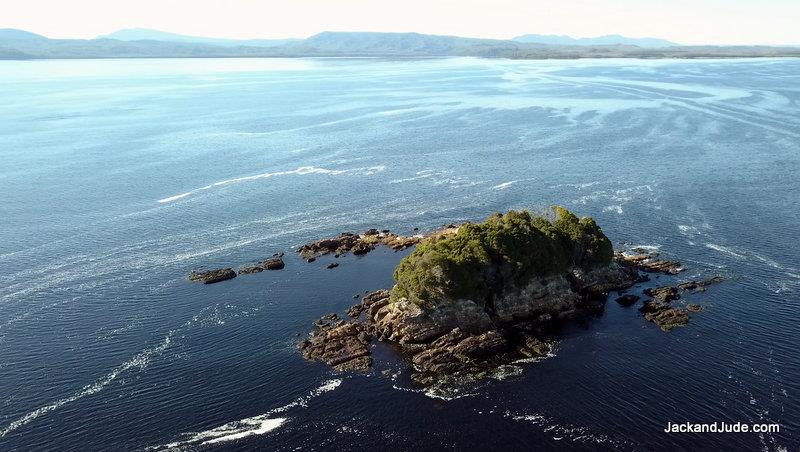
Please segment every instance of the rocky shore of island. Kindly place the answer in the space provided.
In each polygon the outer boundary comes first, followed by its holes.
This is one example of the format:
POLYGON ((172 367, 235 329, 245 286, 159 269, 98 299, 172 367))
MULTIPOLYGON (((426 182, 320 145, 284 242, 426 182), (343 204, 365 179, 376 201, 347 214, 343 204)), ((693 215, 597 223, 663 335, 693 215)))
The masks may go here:
MULTIPOLYGON (((673 306, 683 293, 695 293, 721 281, 720 277, 646 289, 641 296, 625 293, 630 289, 650 280, 650 274, 677 275, 685 269, 679 262, 661 259, 658 254, 639 250, 615 253, 610 242, 591 218, 579 218, 566 209, 555 207, 550 216, 536 216, 524 211, 493 215, 483 223, 468 223, 443 229, 444 233, 420 237, 413 252, 402 260, 396 269, 394 288, 369 293, 347 311, 348 320, 331 313, 317 321, 308 337, 297 345, 306 359, 321 361, 340 371, 369 369, 372 365, 371 351, 373 341, 382 341, 409 361, 413 380, 426 385, 461 377, 478 378, 505 364, 545 356, 549 353, 561 327, 568 322, 583 322, 603 312, 609 293, 617 292, 617 302, 624 306, 632 306, 647 296, 639 309, 645 318, 665 331, 688 324, 689 314, 702 311, 701 305, 673 306)), ((324 253, 343 253, 362 249, 363 238, 340 237, 338 244, 323 240, 301 250, 309 258, 324 253)))

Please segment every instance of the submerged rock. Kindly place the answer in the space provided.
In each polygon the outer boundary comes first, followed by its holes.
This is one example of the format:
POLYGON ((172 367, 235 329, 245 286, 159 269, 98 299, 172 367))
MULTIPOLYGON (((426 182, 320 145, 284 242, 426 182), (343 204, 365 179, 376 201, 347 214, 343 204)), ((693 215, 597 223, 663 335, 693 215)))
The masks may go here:
POLYGON ((632 305, 639 301, 640 297, 635 295, 627 294, 619 297, 615 299, 616 302, 623 306, 627 307, 632 305))
POLYGON ((198 272, 194 270, 188 277, 189 281, 202 282, 205 284, 211 284, 231 279, 236 277, 236 272, 230 268, 223 268, 219 269, 198 272))
POLYGON ((679 291, 676 287, 668 286, 662 286, 664 287, 650 288, 644 290, 645 295, 652 297, 657 300, 663 302, 667 302, 679 299, 680 297, 679 291))
POLYGON ((686 308, 689 312, 693 312, 694 313, 703 311, 703 307, 697 304, 688 304, 686 308))
POLYGON ((720 276, 714 276, 704 280, 696 281, 694 280, 678 284, 678 288, 679 288, 685 291, 704 292, 706 289, 706 287, 724 281, 724 278, 720 276))

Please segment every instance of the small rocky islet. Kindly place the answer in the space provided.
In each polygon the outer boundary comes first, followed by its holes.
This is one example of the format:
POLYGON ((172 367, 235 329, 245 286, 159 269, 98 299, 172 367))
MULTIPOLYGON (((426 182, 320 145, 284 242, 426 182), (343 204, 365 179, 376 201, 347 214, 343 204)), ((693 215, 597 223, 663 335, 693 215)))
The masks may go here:
MULTIPOLYGON (((630 289, 650 280, 649 274, 679 275, 684 269, 680 262, 661 259, 658 254, 640 248, 617 252, 592 218, 580 218, 558 205, 542 216, 519 210, 490 216, 485 222, 449 225, 427 234, 399 235, 387 230, 370 229, 362 234, 344 233, 298 246, 299 257, 311 263, 321 256, 364 255, 381 245, 397 251, 417 247, 396 266, 393 287, 368 293, 347 311, 347 320, 330 313, 315 322, 312 332, 297 345, 304 358, 323 362, 339 371, 371 369, 373 341, 380 341, 390 346, 410 363, 412 379, 426 385, 465 377, 477 379, 506 364, 550 354, 561 326, 569 322, 582 322, 603 312, 609 294, 616 291, 618 304, 629 308, 645 298, 639 309, 645 319, 666 331, 688 324, 689 314, 703 311, 699 304, 673 305, 685 293, 698 293, 723 280, 719 277, 643 289, 641 296, 627 293, 630 289)), ((210 283, 232 278, 238 273, 228 268, 190 274, 190 279, 210 283)), ((284 267, 282 252, 272 257, 281 263, 270 265, 270 259, 238 271, 242 274, 284 267)), ((336 261, 328 263, 328 270, 339 265, 336 261)))
POLYGON ((187 280, 195 282, 201 282, 205 284, 213 284, 235 278, 238 275, 243 275, 257 273, 267 270, 280 270, 285 267, 284 256, 284 252, 279 252, 274 254, 269 258, 259 263, 242 267, 237 272, 231 268, 224 268, 208 270, 193 271, 188 275, 187 280))

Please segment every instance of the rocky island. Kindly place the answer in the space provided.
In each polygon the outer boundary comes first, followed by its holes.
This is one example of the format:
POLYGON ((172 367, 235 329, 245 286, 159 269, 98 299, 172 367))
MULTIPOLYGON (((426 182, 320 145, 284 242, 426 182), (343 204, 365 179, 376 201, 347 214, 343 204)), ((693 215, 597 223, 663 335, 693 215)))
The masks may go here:
MULTIPOLYGON (((369 293, 347 311, 348 321, 330 313, 315 322, 314 330, 297 345, 305 358, 324 362, 339 371, 369 369, 372 365, 372 344, 376 339, 387 344, 410 362, 415 380, 426 385, 459 377, 478 378, 495 368, 515 361, 533 359, 547 355, 558 337, 559 328, 569 322, 584 321, 603 312, 609 293, 617 291, 615 299, 622 307, 631 307, 644 299, 638 309, 646 321, 652 322, 665 332, 688 324, 690 314, 705 310, 695 302, 682 307, 672 304, 684 293, 704 292, 708 286, 722 281, 721 277, 639 289, 640 295, 627 293, 629 288, 648 282, 654 272, 673 277, 685 270, 679 261, 661 259, 658 254, 640 248, 615 252, 611 242, 592 218, 580 218, 566 209, 556 206, 541 216, 523 210, 494 214, 482 223, 450 224, 431 232, 400 235, 385 229, 370 229, 361 234, 347 232, 299 245, 296 250, 301 259, 311 264, 320 256, 366 255, 381 245, 396 251, 417 247, 394 268, 394 287, 369 293)), ((228 268, 192 272, 187 279, 211 285, 241 275, 285 268, 284 255, 281 251, 266 260, 235 270, 228 268)), ((329 270, 340 266, 335 260, 324 265, 329 270)))
MULTIPOLYGON (((524 358, 533 358, 547 354, 559 326, 565 322, 583 319, 603 311, 608 292, 620 291, 619 303, 630 307, 640 297, 621 294, 635 284, 649 280, 647 273, 677 274, 684 269, 678 262, 659 259, 657 255, 615 253, 611 242, 592 218, 580 218, 562 207, 554 207, 548 215, 534 215, 526 211, 511 211, 505 214, 496 214, 479 224, 468 223, 447 229, 447 233, 433 234, 419 241, 415 250, 401 261, 394 271, 395 287, 370 293, 348 311, 349 321, 330 314, 317 321, 313 332, 297 346, 306 358, 325 362, 338 370, 365 369, 372 365, 370 342, 376 339, 387 343, 411 363, 415 381, 428 384, 459 376, 479 377, 495 367, 524 358)), ((707 281, 691 281, 676 287, 653 288, 644 294, 651 297, 640 309, 648 319, 666 331, 688 323, 689 311, 698 312, 699 304, 684 309, 670 306, 671 301, 680 298, 679 291, 700 290, 719 279, 713 278, 707 281)))

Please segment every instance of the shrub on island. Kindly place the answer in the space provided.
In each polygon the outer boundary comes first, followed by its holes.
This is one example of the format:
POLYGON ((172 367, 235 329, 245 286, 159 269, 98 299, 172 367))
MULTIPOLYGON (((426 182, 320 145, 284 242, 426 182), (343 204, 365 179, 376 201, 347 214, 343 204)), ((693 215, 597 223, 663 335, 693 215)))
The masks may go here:
POLYGON ((503 292, 504 288, 523 285, 532 278, 560 274, 577 267, 585 271, 611 264, 613 257, 612 244, 592 218, 579 218, 567 209, 555 205, 546 215, 536 215, 524 210, 492 215, 483 223, 462 225, 455 234, 432 236, 422 241, 413 252, 402 260, 394 272, 395 285, 391 294, 392 301, 405 298, 421 307, 428 307, 458 299, 466 299, 486 303, 503 292))

